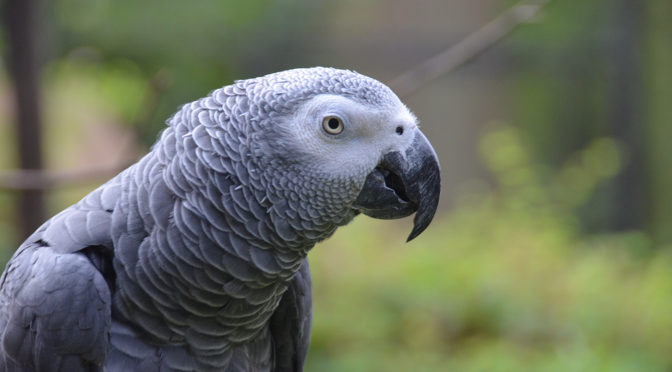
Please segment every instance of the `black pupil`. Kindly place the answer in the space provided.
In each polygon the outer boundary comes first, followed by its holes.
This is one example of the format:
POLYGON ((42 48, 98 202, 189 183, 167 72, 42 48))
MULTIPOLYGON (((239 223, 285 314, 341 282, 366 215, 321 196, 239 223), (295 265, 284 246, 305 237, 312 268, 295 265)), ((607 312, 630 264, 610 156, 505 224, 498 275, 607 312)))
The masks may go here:
POLYGON ((328 125, 330 129, 335 130, 339 128, 340 127, 340 123, 338 119, 334 118, 330 118, 328 122, 328 125))

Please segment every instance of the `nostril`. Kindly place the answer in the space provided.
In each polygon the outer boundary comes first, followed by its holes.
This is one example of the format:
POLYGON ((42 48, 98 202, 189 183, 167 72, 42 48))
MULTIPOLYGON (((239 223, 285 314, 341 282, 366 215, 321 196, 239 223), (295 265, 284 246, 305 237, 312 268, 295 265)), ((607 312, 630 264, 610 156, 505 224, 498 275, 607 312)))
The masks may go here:
POLYGON ((404 128, 401 126, 397 126, 395 131, 398 135, 402 135, 404 132, 404 128))

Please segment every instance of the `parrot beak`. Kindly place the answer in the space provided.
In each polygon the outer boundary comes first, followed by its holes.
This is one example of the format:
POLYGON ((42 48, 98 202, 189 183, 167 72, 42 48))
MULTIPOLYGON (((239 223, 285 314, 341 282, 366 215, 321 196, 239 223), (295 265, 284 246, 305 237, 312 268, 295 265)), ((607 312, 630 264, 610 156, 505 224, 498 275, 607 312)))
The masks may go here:
POLYGON ((367 176, 364 186, 354 203, 353 208, 373 218, 386 219, 393 219, 405 217, 417 212, 414 218, 414 226, 407 240, 412 240, 425 230, 431 222, 438 205, 440 190, 440 168, 438 158, 433 148, 421 131, 417 130, 412 143, 404 153, 396 152, 386 154, 376 168, 367 176))

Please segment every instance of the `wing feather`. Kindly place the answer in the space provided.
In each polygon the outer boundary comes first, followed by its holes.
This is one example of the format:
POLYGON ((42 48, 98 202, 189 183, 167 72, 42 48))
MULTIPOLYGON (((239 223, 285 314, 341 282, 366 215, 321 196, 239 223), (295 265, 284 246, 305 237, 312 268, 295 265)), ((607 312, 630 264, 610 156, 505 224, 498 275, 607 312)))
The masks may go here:
POLYGON ((312 323, 312 283, 307 259, 305 259, 296 275, 288 287, 270 321, 270 328, 274 349, 274 372, 302 372, 309 346, 312 323))
POLYGON ((16 269, 3 278, 0 332, 0 370, 14 370, 17 365, 19 370, 56 371, 88 371, 104 362, 107 354, 107 333, 110 325, 111 303, 110 291, 103 276, 83 254, 59 253, 47 246, 29 244, 22 247, 21 252, 9 263, 16 269))
POLYGON ((112 266, 109 260, 111 247, 110 226, 112 212, 120 191, 117 181, 113 180, 93 192, 77 204, 56 215, 41 227, 22 244, 9 262, 0 281, 0 371, 91 371, 100 370, 108 354, 109 332, 111 321, 111 291, 107 269, 112 266))

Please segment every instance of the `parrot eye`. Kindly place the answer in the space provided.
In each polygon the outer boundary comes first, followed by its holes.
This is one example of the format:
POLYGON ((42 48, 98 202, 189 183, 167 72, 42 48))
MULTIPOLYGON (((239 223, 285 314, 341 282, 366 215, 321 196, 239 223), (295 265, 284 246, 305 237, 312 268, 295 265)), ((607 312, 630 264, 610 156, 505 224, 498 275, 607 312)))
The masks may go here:
POLYGON ((340 134, 344 129, 344 125, 341 119, 337 117, 333 116, 329 116, 324 118, 322 124, 323 128, 328 134, 335 135, 340 134))

